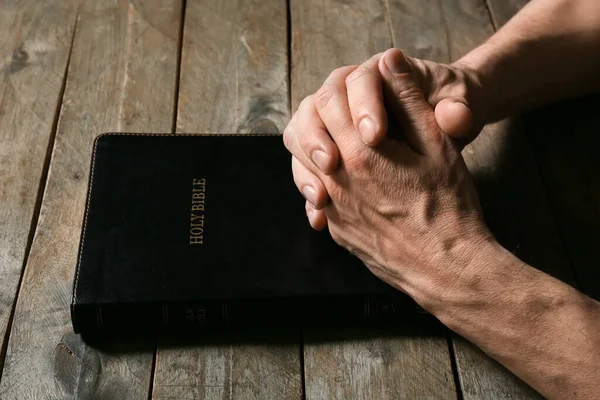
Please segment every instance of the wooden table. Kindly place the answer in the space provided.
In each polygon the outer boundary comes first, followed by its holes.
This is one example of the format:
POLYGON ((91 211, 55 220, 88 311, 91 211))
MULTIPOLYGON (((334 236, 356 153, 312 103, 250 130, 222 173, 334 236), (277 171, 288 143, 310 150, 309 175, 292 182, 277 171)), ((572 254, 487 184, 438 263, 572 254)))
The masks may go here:
MULTIPOLYGON (((0 5, 0 305, 0 399, 200 399, 205 398, 268 399, 456 399, 528 399, 540 396, 472 345, 449 331, 431 332, 425 327, 384 331, 334 331, 304 330, 254 339, 240 332, 184 343, 161 337, 133 344, 124 342, 97 346, 86 344, 70 329, 69 306, 93 139, 104 131, 157 132, 281 132, 302 98, 317 89, 332 68, 361 61, 394 45, 413 56, 445 62, 456 59, 491 36, 526 0, 221 0, 80 1, 76 0, 1 0, 0 5)), ((600 183, 598 97, 559 104, 521 118, 488 126, 464 154, 476 179, 489 224, 501 242, 526 261, 599 298, 597 259, 600 183)))

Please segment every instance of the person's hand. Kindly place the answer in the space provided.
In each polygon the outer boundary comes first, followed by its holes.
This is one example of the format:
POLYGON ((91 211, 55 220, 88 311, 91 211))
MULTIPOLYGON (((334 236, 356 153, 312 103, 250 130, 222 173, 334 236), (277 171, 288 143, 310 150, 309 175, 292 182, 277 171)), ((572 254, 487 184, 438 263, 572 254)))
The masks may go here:
POLYGON ((349 76, 357 69, 353 66, 339 68, 331 74, 317 94, 304 101, 299 112, 290 125, 299 124, 302 117, 302 128, 311 133, 318 132, 322 135, 329 133, 339 151, 339 168, 324 172, 309 160, 301 144, 299 136, 289 129, 284 133, 284 143, 292 155, 292 166, 295 183, 307 199, 307 211, 314 227, 314 208, 320 209, 327 221, 333 239, 359 257, 379 277, 416 298, 423 282, 428 282, 428 287, 446 284, 463 272, 457 266, 468 264, 469 254, 483 241, 490 240, 491 236, 482 218, 477 195, 468 171, 457 146, 439 127, 432 109, 419 86, 408 73, 389 68, 382 57, 377 63, 387 89, 385 98, 391 112, 402 131, 402 140, 386 136, 378 147, 370 147, 362 141, 354 123, 350 105, 352 100, 346 91, 349 76), (327 204, 325 196, 313 197, 314 193, 329 194, 332 200, 327 204))
MULTIPOLYGON (((375 55, 360 66, 355 66, 353 71, 345 79, 349 107, 353 125, 364 142, 371 146, 378 146, 388 133, 388 119, 386 105, 384 101, 385 81, 382 68, 391 68, 397 72, 408 73, 423 92, 427 101, 434 109, 435 119, 442 130, 457 140, 458 144, 465 145, 476 137, 484 123, 484 113, 480 109, 481 103, 480 98, 481 90, 476 74, 463 65, 448 65, 406 57, 398 49, 390 49, 384 53, 375 55)), ((317 93, 303 100, 286 129, 286 134, 297 136, 300 147, 305 155, 306 168, 310 162, 326 174, 332 173, 337 168, 339 156, 337 147, 326 130, 322 129, 314 122, 320 111, 316 107, 319 98, 328 94, 322 87, 317 93)), ((317 184, 306 188, 305 197, 313 199, 319 204, 324 204, 329 196, 321 191, 322 185, 317 184)), ((312 212, 310 216, 312 226, 316 229, 323 229, 326 223, 325 215, 316 207, 317 212, 312 212)))

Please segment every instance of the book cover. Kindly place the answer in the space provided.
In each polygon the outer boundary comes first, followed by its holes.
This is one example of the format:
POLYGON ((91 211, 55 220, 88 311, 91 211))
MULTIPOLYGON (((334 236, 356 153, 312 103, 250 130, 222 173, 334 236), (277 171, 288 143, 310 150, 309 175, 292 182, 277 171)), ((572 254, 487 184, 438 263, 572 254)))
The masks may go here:
POLYGON ((268 324, 314 324, 359 323, 394 317, 403 305, 414 310, 414 303, 374 276, 361 261, 336 244, 327 232, 316 232, 309 226, 304 210, 304 200, 293 183, 289 155, 279 135, 202 135, 104 134, 97 138, 94 145, 86 206, 73 288, 71 315, 75 332, 83 332, 140 327, 163 328, 235 326, 258 326, 268 324))

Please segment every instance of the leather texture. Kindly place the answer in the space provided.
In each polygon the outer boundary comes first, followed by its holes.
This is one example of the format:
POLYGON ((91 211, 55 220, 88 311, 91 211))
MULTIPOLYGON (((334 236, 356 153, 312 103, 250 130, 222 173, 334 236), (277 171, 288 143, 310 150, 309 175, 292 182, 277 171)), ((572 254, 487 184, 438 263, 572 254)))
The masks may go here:
POLYGON ((243 302, 248 301, 277 302, 291 300, 387 295, 396 291, 378 279, 355 257, 337 245, 327 232, 316 232, 310 228, 304 210, 304 201, 292 179, 289 154, 283 145, 281 135, 189 135, 105 134, 96 139, 90 175, 90 183, 74 285, 72 310, 102 307, 134 307, 138 304, 182 304, 188 302, 203 302, 219 304, 223 301, 243 302), (194 182, 205 181, 204 190, 202 244, 190 244, 194 182))

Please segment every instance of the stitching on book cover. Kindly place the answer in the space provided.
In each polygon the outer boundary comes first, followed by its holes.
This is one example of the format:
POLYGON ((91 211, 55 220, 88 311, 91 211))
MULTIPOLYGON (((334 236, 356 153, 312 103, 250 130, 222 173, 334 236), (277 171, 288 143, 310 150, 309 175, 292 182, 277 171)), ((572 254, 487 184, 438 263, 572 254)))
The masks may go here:
POLYGON ((230 136, 228 137, 244 136, 248 137, 255 136, 281 136, 281 133, 268 133, 262 134, 260 133, 252 134, 230 133, 232 134, 222 133, 212 133, 200 134, 180 133, 176 134, 168 133, 141 133, 125 132, 121 133, 110 132, 106 133, 102 133, 95 138, 91 164, 91 168, 88 191, 86 201, 86 206, 82 233, 77 266, 74 285, 73 289, 71 306, 75 306, 75 297, 77 290, 79 274, 82 261, 83 249, 85 242, 87 224, 93 185, 96 160, 96 152, 98 144, 100 138, 106 136, 160 136, 164 137, 199 136, 230 136))
POLYGON ((97 137, 94 142, 94 146, 92 156, 91 168, 88 191, 87 196, 85 213, 83 225, 83 229, 79 251, 78 262, 72 296, 72 306, 76 305, 75 304, 75 298, 77 291, 78 281, 82 258, 83 253, 83 249, 85 242, 87 223, 91 198, 95 168, 96 150, 97 152, 98 139, 105 134, 102 134, 97 137))
POLYGON ((203 133, 199 134, 191 133, 175 133, 177 134, 169 133, 143 133, 127 132, 117 133, 107 132, 109 133, 104 133, 97 136, 97 140, 98 139, 105 136, 156 136, 171 137, 175 137, 206 136, 213 136, 236 137, 252 137, 275 136, 282 136, 281 133, 219 133, 203 133))

